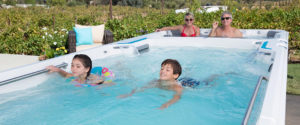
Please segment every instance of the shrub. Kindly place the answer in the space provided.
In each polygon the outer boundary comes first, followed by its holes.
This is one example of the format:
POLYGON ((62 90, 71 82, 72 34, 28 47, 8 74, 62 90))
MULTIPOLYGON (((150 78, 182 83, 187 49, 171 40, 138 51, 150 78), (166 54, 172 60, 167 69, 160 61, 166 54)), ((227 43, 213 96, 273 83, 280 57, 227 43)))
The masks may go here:
POLYGON ((269 3, 265 5, 265 7, 268 11, 269 10, 272 8, 272 3, 269 3))
MULTIPOLYGON (((65 6, 57 6, 46 9, 39 7, 5 9, 0 10, 0 53, 25 54, 32 55, 49 54, 49 57, 54 56, 55 48, 66 47, 67 37, 67 31, 72 30, 72 28, 76 22, 83 25, 97 25, 105 22, 105 28, 111 30, 114 35, 114 41, 117 41, 153 32, 158 28, 177 25, 184 24, 184 13, 177 14, 166 9, 166 14, 162 15, 160 14, 160 10, 149 8, 141 8, 113 6, 113 13, 114 19, 108 21, 108 6, 91 6, 87 8, 84 6, 69 7, 65 6), (38 12, 43 14, 35 14, 38 12)), ((234 18, 232 26, 242 29, 281 29, 289 32, 289 48, 300 48, 300 8, 293 8, 291 7, 287 9, 272 9, 272 11, 266 10, 237 10, 232 12, 234 18)), ((219 20, 221 15, 222 11, 210 13, 194 13, 195 17, 195 25, 201 28, 211 28, 211 25, 214 20, 219 20)))
POLYGON ((25 0, 25 2, 23 3, 28 4, 36 4, 36 0, 25 0))
POLYGON ((5 4, 10 5, 14 5, 12 6, 16 5, 17 1, 15 0, 6 0, 5 4))
POLYGON ((47 3, 48 4, 54 6, 60 5, 61 6, 66 4, 66 0, 48 0, 47 3))
POLYGON ((95 17, 91 17, 90 15, 84 15, 79 17, 78 16, 77 22, 78 24, 85 25, 93 24, 93 23, 95 19, 95 17))
POLYGON ((67 3, 67 6, 73 7, 74 6, 86 5, 85 4, 84 2, 76 1, 71 1, 67 3))

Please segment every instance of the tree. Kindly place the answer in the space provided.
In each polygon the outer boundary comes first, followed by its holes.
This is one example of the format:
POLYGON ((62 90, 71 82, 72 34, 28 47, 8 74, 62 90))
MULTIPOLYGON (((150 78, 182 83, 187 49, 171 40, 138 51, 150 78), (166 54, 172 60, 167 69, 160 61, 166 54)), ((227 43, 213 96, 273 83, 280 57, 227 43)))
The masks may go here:
POLYGON ((161 14, 163 14, 164 2, 164 0, 161 0, 161 14))
POLYGON ((5 4, 10 5, 16 5, 17 1, 18 0, 6 0, 5 3, 5 4))
POLYGON ((109 15, 110 13, 110 19, 112 19, 112 0, 108 0, 110 1, 109 13, 110 11, 109 15))

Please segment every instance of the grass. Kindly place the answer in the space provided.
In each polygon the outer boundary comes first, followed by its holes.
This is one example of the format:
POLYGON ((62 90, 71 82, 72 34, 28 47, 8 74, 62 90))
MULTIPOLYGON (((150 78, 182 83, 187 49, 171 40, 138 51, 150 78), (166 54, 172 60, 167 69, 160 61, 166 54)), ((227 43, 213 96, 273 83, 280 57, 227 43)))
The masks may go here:
POLYGON ((290 50, 290 60, 292 61, 296 61, 300 60, 300 48, 299 50, 295 49, 294 50, 290 50))
POLYGON ((288 64, 288 74, 287 78, 288 76, 287 83, 287 93, 290 94, 295 94, 300 95, 300 64, 288 64))

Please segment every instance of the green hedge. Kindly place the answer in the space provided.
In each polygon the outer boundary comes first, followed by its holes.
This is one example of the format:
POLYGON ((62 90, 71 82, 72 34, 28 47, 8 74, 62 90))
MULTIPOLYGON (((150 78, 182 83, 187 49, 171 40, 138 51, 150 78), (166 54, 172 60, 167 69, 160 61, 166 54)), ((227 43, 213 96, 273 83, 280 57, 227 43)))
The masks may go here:
MULTIPOLYGON (((291 9, 284 9, 262 10, 236 10, 232 12, 234 20, 232 25, 237 28, 244 29, 279 29, 288 31, 290 36, 289 38, 290 44, 289 48, 296 49, 300 49, 300 8, 295 8, 291 9)), ((119 40, 136 36, 143 34, 144 33, 137 31, 147 31, 145 33, 153 32, 156 28, 160 28, 165 26, 169 26, 178 25, 183 23, 184 14, 176 14, 171 12, 165 15, 155 14, 151 14, 146 17, 142 17, 138 15, 134 17, 127 17, 122 20, 110 20, 106 25, 113 31, 115 36, 117 36, 115 40, 119 40)), ((211 28, 212 22, 215 20, 219 21, 222 13, 221 11, 213 13, 195 13, 195 22, 194 24, 201 28, 211 28)))
MULTIPOLYGON (((115 41, 133 37, 153 32, 158 28, 176 25, 183 24, 184 14, 175 14, 173 10, 166 10, 165 15, 161 15, 159 10, 148 8, 139 8, 115 6, 113 8, 114 20, 108 20, 108 6, 92 6, 88 8, 84 6, 69 7, 63 6, 56 7, 47 8, 37 7, 23 8, 1 9, 0 12, 0 53, 24 54, 33 55, 39 55, 46 54, 52 56, 58 48, 66 46, 67 36, 67 31, 72 30, 72 28, 76 22, 83 25, 96 25, 104 23, 106 24, 106 28, 113 32, 115 41)), ((257 10, 234 10, 233 14, 234 20, 232 26, 243 29, 280 29, 288 31, 290 36, 289 41, 289 47, 299 49, 300 47, 300 8, 291 8, 289 9, 257 10)), ((211 28, 211 25, 214 20, 220 20, 221 11, 213 13, 195 13, 195 25, 196 25, 202 28, 211 28)))
MULTIPOLYGON (((49 58, 54 57, 56 53, 63 54, 62 52, 56 52, 57 48, 66 47, 67 41, 67 35, 68 31, 72 29, 75 24, 76 23, 84 25, 95 25, 102 24, 106 22, 108 18, 108 6, 94 6, 87 8, 84 6, 69 7, 63 6, 59 6, 55 7, 48 8, 38 7, 20 8, 4 9, 0 9, 0 53, 22 54, 31 55, 42 55, 46 54, 49 58)), ((125 7, 121 7, 115 6, 113 9, 115 17, 122 16, 129 16, 136 15, 137 12, 147 13, 151 11, 152 12, 159 12, 159 10, 149 9, 145 9, 125 7)))

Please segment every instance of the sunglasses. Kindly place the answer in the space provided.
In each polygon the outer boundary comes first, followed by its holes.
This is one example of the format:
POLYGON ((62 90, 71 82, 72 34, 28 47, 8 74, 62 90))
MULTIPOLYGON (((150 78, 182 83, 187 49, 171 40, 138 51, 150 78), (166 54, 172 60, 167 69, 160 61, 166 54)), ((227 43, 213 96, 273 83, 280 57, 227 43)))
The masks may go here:
POLYGON ((226 20, 224 19, 228 20, 232 18, 231 17, 222 17, 221 20, 226 20))
POLYGON ((184 20, 188 22, 189 21, 193 21, 192 17, 191 19, 186 19, 184 20))

